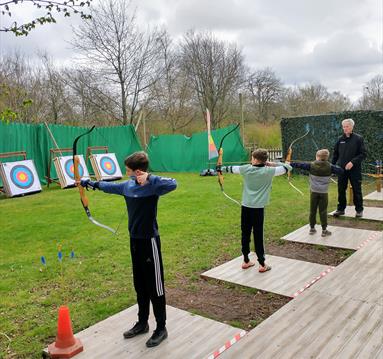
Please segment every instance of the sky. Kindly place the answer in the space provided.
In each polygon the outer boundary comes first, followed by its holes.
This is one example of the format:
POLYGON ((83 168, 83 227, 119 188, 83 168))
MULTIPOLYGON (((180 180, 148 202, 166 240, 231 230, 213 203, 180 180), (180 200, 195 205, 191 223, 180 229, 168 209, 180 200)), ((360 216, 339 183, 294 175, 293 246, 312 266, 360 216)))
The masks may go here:
MULTIPOLYGON (((383 74, 383 0, 212 0, 131 0, 137 11, 137 22, 143 28, 160 25, 165 27, 174 39, 181 39, 183 34, 190 29, 210 31, 220 39, 236 43, 244 55, 246 64, 253 70, 270 67, 285 85, 292 86, 320 83, 327 87, 329 91, 340 91, 354 101, 360 97, 366 83, 377 74, 383 74)), ((42 26, 34 30, 26 37, 16 37, 12 34, 0 32, 0 51, 2 55, 18 51, 33 59, 38 52, 47 52, 57 64, 70 64, 76 56, 69 43, 72 39, 72 26, 77 26, 82 21, 78 16, 64 19, 58 16, 58 24, 42 26)), ((12 10, 14 20, 29 19, 31 14, 37 11, 24 4, 15 6, 12 10)), ((0 15, 1 26, 6 24, 5 16, 0 15)))

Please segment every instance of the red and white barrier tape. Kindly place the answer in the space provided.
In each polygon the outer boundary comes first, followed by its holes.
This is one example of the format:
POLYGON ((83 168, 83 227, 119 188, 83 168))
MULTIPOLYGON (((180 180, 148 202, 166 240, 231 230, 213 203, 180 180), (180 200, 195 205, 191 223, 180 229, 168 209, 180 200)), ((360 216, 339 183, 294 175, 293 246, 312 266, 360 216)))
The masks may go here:
POLYGON ((332 271, 335 267, 332 266, 330 267, 321 273, 320 274, 320 275, 315 278, 310 282, 308 283, 302 288, 293 294, 292 297, 294 298, 296 297, 310 287, 315 283, 332 271))
POLYGON ((373 232, 370 236, 357 247, 357 250, 361 249, 363 247, 370 241, 374 239, 378 236, 380 232, 373 232))
POLYGON ((208 357, 208 359, 214 359, 216 358, 226 350, 230 348, 231 346, 237 342, 243 337, 245 336, 247 332, 243 330, 239 333, 235 335, 232 339, 228 341, 221 347, 208 357))

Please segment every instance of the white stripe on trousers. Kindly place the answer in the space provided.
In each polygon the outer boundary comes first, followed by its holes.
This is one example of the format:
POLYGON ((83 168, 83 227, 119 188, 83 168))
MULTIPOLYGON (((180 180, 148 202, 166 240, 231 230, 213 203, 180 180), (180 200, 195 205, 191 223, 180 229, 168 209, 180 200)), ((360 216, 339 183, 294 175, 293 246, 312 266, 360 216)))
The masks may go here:
POLYGON ((157 295, 160 296, 164 295, 163 284, 162 285, 161 275, 160 264, 158 250, 157 244, 155 238, 153 238, 155 237, 151 238, 154 263, 155 277, 156 285, 157 295))

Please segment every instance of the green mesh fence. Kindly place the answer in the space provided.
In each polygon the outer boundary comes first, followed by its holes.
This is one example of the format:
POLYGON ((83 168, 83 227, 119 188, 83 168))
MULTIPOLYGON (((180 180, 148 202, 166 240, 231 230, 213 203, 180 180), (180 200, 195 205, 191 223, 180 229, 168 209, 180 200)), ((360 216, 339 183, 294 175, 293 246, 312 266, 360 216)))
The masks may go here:
MULTIPOLYGON (((198 172, 209 167, 215 169, 215 161, 210 159, 210 165, 208 162, 208 144, 207 131, 199 133, 196 133, 189 137, 182 135, 171 135, 151 136, 147 151, 150 158, 150 167, 152 171, 177 172, 198 172)), ((239 162, 248 161, 248 155, 243 145, 238 128, 227 136, 224 141, 223 146, 224 152, 223 157, 224 163, 231 162, 239 162)), ((212 131, 212 136, 217 147, 218 147, 223 136, 236 126, 233 125, 225 128, 212 131)))
POLYGON ((282 119, 281 124, 283 151, 285 157, 289 146, 294 140, 303 135, 309 130, 309 134, 297 142, 293 146, 293 160, 311 161, 315 159, 315 154, 318 149, 326 148, 330 150, 330 159, 332 157, 334 146, 337 140, 343 133, 341 123, 343 119, 352 118, 355 122, 354 132, 363 136, 368 153, 367 159, 363 163, 363 172, 374 173, 375 160, 383 160, 383 111, 350 111, 346 112, 311 116, 306 116, 282 119))
MULTIPOLYGON (((40 179, 41 183, 46 184, 46 179, 50 156, 50 149, 56 148, 46 128, 43 124, 32 125, 28 124, 13 123, 7 124, 0 121, 0 153, 8 152, 27 151, 27 159, 33 159, 40 179)), ((134 130, 133 126, 129 125, 128 126, 106 127, 95 128, 90 134, 81 138, 78 144, 78 153, 83 154, 85 160, 87 146, 108 146, 108 152, 115 153, 123 174, 124 172, 124 158, 135 151, 143 150, 134 130)), ((87 128, 58 125, 48 125, 57 143, 60 148, 71 148, 75 138, 82 133, 86 132, 87 128)), ((50 177, 55 179, 57 176, 53 164, 52 163, 50 177)), ((21 158, 10 158, 0 160, 6 162, 22 159, 21 158)), ((72 155, 69 152, 62 155, 72 155)), ((88 162, 88 169, 92 168, 88 162)))

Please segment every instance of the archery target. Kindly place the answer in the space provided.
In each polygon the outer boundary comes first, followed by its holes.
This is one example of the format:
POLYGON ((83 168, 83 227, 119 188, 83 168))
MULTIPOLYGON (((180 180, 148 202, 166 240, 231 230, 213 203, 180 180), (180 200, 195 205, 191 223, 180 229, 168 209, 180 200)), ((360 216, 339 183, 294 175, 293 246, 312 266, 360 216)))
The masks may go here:
MULTIPOLYGON (((54 163, 59 179, 60 184, 62 188, 73 186, 75 182, 74 176, 74 172, 73 157, 71 156, 62 156, 54 158, 54 163)), ((90 178, 84 159, 83 155, 79 155, 79 174, 82 179, 88 179, 90 178)))
POLYGON ((122 174, 118 162, 114 153, 107 153, 105 154, 94 154, 90 156, 91 163, 95 173, 97 180, 107 180, 122 179, 122 174))
MULTIPOLYGON (((73 160, 74 159, 70 158, 65 161, 64 166, 65 175, 69 177, 70 179, 74 180, 74 167, 73 160)), ((79 173, 80 177, 83 177, 84 173, 84 168, 80 161, 78 168, 79 173)))
POLYGON ((1 168, 0 174, 2 178, 6 195, 10 197, 41 191, 41 187, 40 183, 34 164, 33 160, 26 160, 22 161, 19 161, 2 163, 0 164, 1 168))

